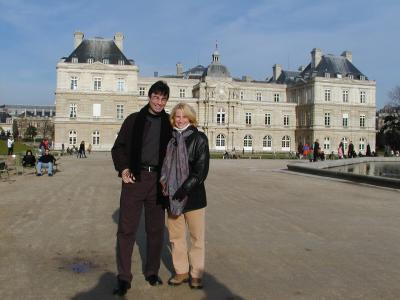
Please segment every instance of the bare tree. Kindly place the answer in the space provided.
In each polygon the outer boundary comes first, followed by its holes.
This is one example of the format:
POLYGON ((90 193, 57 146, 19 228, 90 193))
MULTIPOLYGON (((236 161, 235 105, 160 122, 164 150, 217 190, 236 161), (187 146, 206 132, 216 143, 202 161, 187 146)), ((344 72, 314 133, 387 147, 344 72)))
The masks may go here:
POLYGON ((391 105, 395 107, 400 107, 400 85, 398 85, 389 92, 389 97, 391 100, 391 105))

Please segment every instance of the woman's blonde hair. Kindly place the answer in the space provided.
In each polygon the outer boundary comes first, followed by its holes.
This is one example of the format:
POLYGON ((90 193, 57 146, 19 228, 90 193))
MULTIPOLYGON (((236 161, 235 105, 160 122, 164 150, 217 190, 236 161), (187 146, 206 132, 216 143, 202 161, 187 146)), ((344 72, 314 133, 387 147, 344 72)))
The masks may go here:
POLYGON ((170 122, 172 126, 175 126, 175 120, 174 120, 176 113, 178 109, 182 110, 185 117, 186 116, 188 118, 191 125, 196 126, 198 125, 196 115, 196 113, 192 106, 188 105, 190 104, 183 103, 181 102, 174 106, 170 115, 170 122))

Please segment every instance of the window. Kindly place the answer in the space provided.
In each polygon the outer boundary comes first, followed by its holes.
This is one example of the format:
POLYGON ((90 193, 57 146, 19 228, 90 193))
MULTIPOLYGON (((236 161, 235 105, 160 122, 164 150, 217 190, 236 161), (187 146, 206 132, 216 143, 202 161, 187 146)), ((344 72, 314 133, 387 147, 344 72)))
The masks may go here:
POLYGON ((240 100, 244 100, 244 91, 240 91, 240 100))
POLYGON ((244 140, 244 150, 251 150, 252 146, 252 136, 250 135, 245 135, 244 140))
POLYGON ((360 80, 365 80, 367 78, 363 75, 360 75, 360 80))
POLYGON ((122 78, 118 78, 117 81, 117 91, 122 92, 125 90, 125 80, 122 78))
POLYGON ((93 105, 93 117, 100 117, 101 115, 101 104, 96 103, 94 104, 93 105))
POLYGON ((365 149, 365 145, 366 139, 362 137, 361 139, 360 137, 359 146, 359 151, 364 151, 365 149))
POLYGON ((78 86, 78 77, 74 76, 71 77, 71 82, 70 89, 72 90, 76 90, 78 86))
POLYGON ((262 99, 261 92, 257 92, 256 95, 256 99, 257 101, 261 101, 262 99))
POLYGON ((268 135, 263 138, 263 150, 271 150, 272 148, 272 137, 269 135, 268 135))
POLYGON ((290 151, 290 137, 288 136, 284 136, 282 139, 282 151, 290 151))
POLYGON ((77 57, 73 57, 71 61, 73 63, 78 63, 78 58, 77 57))
POLYGON ((343 151, 344 153, 347 152, 348 146, 348 139, 345 137, 342 138, 343 147, 343 151))
POLYGON ((274 93, 274 102, 280 102, 280 94, 278 93, 274 93))
POLYGON ((348 103, 349 95, 349 91, 347 90, 343 90, 342 97, 344 103, 348 103))
POLYGON ((93 80, 94 85, 94 89, 95 91, 99 91, 101 90, 101 86, 102 80, 100 77, 95 77, 93 80))
POLYGON ((364 91, 360 91, 360 103, 366 103, 366 92, 364 91))
POLYGON ((102 60, 103 64, 109 64, 109 59, 106 59, 106 58, 102 60))
POLYGON ((348 127, 348 120, 349 116, 348 113, 344 113, 343 116, 342 121, 343 127, 348 127))
POLYGON ((325 78, 330 78, 330 73, 325 73, 325 78))
POLYGON ((94 59, 92 58, 88 58, 87 61, 88 64, 93 64, 94 63, 94 59))
POLYGON ((249 112, 246 112, 245 117, 245 121, 246 125, 251 125, 251 115, 253 115, 249 112))
POLYGON ((225 124, 225 112, 223 108, 220 108, 217 113, 217 124, 225 124))
POLYGON ((329 89, 325 89, 325 101, 330 101, 331 99, 331 90, 329 89))
POLYGON ((77 104, 73 103, 71 103, 69 107, 69 117, 72 118, 76 118, 77 116, 77 104))
POLYGON ((95 145, 99 145, 100 143, 100 134, 98 130, 94 131, 93 130, 92 137, 92 144, 95 145))
POLYGON ((324 119, 325 123, 325 126, 330 126, 330 113, 325 113, 325 121, 324 119))
POLYGON ((70 132, 69 130, 69 145, 76 145, 77 139, 77 132, 75 130, 71 130, 70 132))
POLYGON ((348 78, 351 79, 355 78, 354 77, 352 74, 348 74, 348 78))
POLYGON ((289 126, 289 115, 284 115, 283 118, 283 122, 284 126, 289 126))
POLYGON ((216 138, 216 148, 217 150, 221 150, 225 149, 225 136, 222 134, 218 134, 216 138))
POLYGON ((146 91, 145 87, 139 87, 139 96, 145 96, 146 95, 146 91))
POLYGON ((330 148, 330 139, 329 137, 325 137, 324 140, 324 150, 329 150, 330 148))
POLYGON ((265 125, 266 125, 270 126, 271 124, 271 113, 266 113, 265 116, 265 125))
POLYGON ((122 59, 121 59, 119 60, 118 61, 118 65, 124 65, 125 63, 126 62, 122 59))
POLYGON ((179 97, 181 98, 185 98, 185 89, 181 88, 179 92, 179 97))
POLYGON ((124 105, 122 104, 117 104, 117 120, 118 118, 120 120, 124 118, 124 105))
POLYGON ((360 127, 363 128, 365 127, 365 115, 360 115, 360 127))

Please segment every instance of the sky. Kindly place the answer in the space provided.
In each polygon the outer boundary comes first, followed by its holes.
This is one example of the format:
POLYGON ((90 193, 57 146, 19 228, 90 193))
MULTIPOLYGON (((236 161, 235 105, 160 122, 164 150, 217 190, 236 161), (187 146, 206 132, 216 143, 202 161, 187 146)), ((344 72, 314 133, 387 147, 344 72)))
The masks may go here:
POLYGON ((86 38, 102 37, 111 40, 117 31, 124 34, 124 54, 138 64, 141 76, 151 76, 156 70, 160 75, 175 74, 177 62, 182 62, 185 70, 198 64, 206 66, 211 62, 211 56, 217 40, 221 63, 225 64, 233 77, 250 76, 258 81, 272 76, 272 66, 280 63, 285 70, 295 70, 301 65, 306 66, 310 61, 312 48, 320 48, 324 54, 340 55, 345 49, 353 52, 353 64, 371 80, 376 80, 376 104, 379 109, 390 101, 388 94, 395 86, 400 85, 398 70, 400 63, 400 47, 399 30, 400 0, 357 0, 337 1, 319 0, 314 1, 302 0, 201 0, 137 1, 71 0, 67 1, 47 0, 0 0, 0 104, 54 104, 54 94, 56 86, 56 64, 61 58, 69 55, 73 50, 73 35, 75 31, 82 31, 86 38))

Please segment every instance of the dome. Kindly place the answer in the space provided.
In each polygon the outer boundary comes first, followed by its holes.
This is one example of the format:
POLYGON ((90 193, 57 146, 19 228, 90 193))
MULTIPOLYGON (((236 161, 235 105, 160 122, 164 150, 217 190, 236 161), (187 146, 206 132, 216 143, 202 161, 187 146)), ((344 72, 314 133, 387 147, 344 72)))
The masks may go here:
POLYGON ((202 76, 203 78, 207 76, 210 77, 215 77, 220 78, 231 77, 229 72, 226 66, 223 65, 218 63, 213 63, 209 65, 206 70, 205 69, 202 76))

